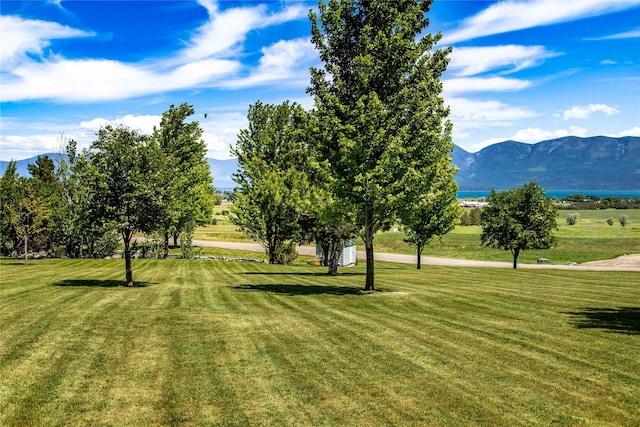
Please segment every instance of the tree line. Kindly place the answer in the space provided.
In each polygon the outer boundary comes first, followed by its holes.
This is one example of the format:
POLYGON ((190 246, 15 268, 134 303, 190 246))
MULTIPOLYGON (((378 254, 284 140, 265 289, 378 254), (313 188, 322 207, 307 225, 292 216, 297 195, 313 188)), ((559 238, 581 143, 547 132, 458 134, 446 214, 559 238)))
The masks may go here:
POLYGON ((161 257, 167 257, 171 236, 176 244, 179 236, 182 246, 190 247, 191 235, 196 226, 210 221, 213 210, 215 191, 206 158, 206 145, 201 138, 202 130, 198 122, 187 120, 195 113, 191 105, 182 104, 176 107, 172 105, 163 115, 159 126, 154 128, 152 135, 145 135, 131 128, 106 126, 100 129, 95 140, 88 149, 78 151, 76 141, 66 141, 57 169, 54 160, 47 156, 39 156, 34 164, 28 166, 31 177, 18 177, 15 160, 10 163, 0 181, 1 234, 0 251, 3 255, 23 254, 27 264, 30 251, 46 251, 49 255, 79 258, 90 257, 102 257, 113 254, 119 243, 123 241, 127 286, 133 286, 131 263, 131 242, 134 234, 139 232, 155 236, 161 243, 161 257))

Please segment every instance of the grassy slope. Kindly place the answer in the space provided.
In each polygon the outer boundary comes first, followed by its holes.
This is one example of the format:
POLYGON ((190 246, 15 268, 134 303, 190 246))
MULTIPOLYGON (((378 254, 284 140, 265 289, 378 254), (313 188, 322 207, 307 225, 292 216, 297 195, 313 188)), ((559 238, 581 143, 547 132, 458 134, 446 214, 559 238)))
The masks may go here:
POLYGON ((4 259, 0 264, 2 283, 0 299, 1 348, 0 353, 0 425, 465 425, 640 425, 640 278, 637 273, 618 273, 437 268, 416 271, 412 266, 377 263, 377 285, 383 292, 361 294, 364 264, 343 271, 341 277, 326 277, 321 269, 300 265, 288 267, 225 262, 136 260, 133 277, 146 287, 131 289, 122 287, 122 260, 41 260, 26 266, 4 259))

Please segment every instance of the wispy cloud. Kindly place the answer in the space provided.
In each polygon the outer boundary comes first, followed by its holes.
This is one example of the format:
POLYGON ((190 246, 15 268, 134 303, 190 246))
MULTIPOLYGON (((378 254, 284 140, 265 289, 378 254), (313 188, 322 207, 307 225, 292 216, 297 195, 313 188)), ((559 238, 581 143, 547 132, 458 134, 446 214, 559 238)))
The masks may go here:
POLYGON ((309 38, 301 38, 293 40, 282 40, 270 46, 265 47, 261 49, 262 56, 257 67, 251 73, 248 77, 224 82, 225 87, 246 87, 278 81, 286 81, 300 83, 296 81, 301 79, 303 83, 308 83, 309 79, 307 70, 309 63, 318 57, 309 38))
POLYGON ((587 40, 608 40, 627 39, 640 38, 640 28, 638 28, 633 30, 606 36, 590 38, 585 39, 587 40))
MULTIPOLYGON (((44 55, 43 49, 55 38, 87 37, 94 34, 51 22, 27 20, 16 16, 3 17, 2 60, 3 66, 0 87, 3 102, 41 99, 74 102, 109 101, 185 89, 221 86, 224 80, 242 81, 238 76, 245 75, 243 86, 290 79, 293 64, 306 55, 300 40, 282 41, 262 50, 262 58, 255 70, 242 64, 242 43, 250 31, 305 17, 306 13, 300 5, 290 5, 272 14, 265 5, 233 8, 220 12, 216 2, 203 0, 199 2, 210 13, 209 20, 196 30, 184 48, 167 57, 148 60, 143 63, 127 63, 103 58, 75 59, 56 54, 44 55), (275 63, 282 60, 281 66, 275 63)), ((307 52, 313 52, 307 39, 307 52)))
POLYGON ((514 106, 493 100, 487 101, 483 101, 460 98, 446 98, 447 102, 451 109, 451 115, 450 117, 454 124, 462 129, 500 127, 509 126, 517 121, 538 116, 535 112, 526 108, 514 106))
POLYGON ((14 16, 0 16, 0 28, 2 28, 2 40, 0 43, 0 60, 3 72, 21 61, 28 59, 27 54, 44 55, 44 49, 50 45, 51 40, 60 39, 64 39, 95 36, 94 33, 81 30, 61 25, 57 23, 38 20, 24 19, 14 16))
POLYGON ((545 59, 562 54, 548 51, 542 46, 502 45, 500 46, 474 47, 459 47, 454 49, 450 57, 451 59, 448 68, 461 76, 467 76, 480 74, 489 71, 500 71, 504 73, 512 73, 541 64, 545 59))
POLYGON ((500 77, 480 78, 476 76, 471 78, 460 78, 448 79, 443 81, 443 90, 445 97, 462 93, 479 92, 493 92, 518 91, 530 86, 530 82, 526 80, 516 79, 511 79, 500 77))
POLYGON ((582 106, 576 105, 569 109, 563 112, 563 120, 576 119, 585 119, 589 118, 591 114, 598 112, 604 113, 605 115, 609 116, 620 113, 620 111, 614 107, 609 106, 604 104, 591 104, 582 106))
POLYGON ((521 1, 509 0, 494 4, 475 15, 463 21, 460 27, 446 35, 441 44, 452 44, 458 42, 496 34, 570 21, 610 13, 635 7, 640 5, 640 0, 617 1, 605 0, 587 0, 573 1, 539 0, 521 1))

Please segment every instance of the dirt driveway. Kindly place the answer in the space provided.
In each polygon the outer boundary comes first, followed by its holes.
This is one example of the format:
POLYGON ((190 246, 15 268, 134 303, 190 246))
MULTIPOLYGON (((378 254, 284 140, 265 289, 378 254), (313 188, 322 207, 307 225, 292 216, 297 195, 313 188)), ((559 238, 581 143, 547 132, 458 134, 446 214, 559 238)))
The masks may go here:
MULTIPOLYGON (((551 269, 605 271, 640 271, 640 254, 634 254, 622 256, 611 260, 594 261, 576 265, 534 264, 518 264, 518 268, 525 269, 551 269)), ((422 256, 422 265, 462 267, 512 268, 512 262, 500 262, 468 260, 422 256)), ((197 246, 215 247, 231 249, 254 251, 265 251, 261 245, 253 243, 221 242, 198 240, 194 240, 193 244, 197 246)), ((416 264, 416 255, 409 255, 386 253, 375 253, 375 260, 409 264, 416 264)), ((315 255, 315 247, 305 246, 300 246, 297 251, 302 255, 315 255)), ((357 259, 365 259, 365 251, 357 251, 357 259)))

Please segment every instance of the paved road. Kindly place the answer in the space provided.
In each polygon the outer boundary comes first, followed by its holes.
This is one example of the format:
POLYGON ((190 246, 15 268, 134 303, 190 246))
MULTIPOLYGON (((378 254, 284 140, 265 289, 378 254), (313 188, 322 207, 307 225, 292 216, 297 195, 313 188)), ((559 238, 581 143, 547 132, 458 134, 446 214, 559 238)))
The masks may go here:
MULTIPOLYGON (((574 270, 597 271, 640 271, 640 255, 635 255, 631 262, 620 263, 599 261, 582 265, 529 264, 518 264, 518 269, 551 269, 574 270)), ((502 262, 467 260, 422 256, 422 265, 426 266, 430 265, 439 266, 472 267, 509 268, 513 267, 511 262, 502 262)), ((264 248, 260 245, 255 243, 222 242, 198 240, 194 240, 193 244, 197 246, 217 247, 221 248, 263 252, 264 248)), ((416 255, 411 255, 384 253, 375 253, 375 260, 409 264, 416 264, 416 255)), ((305 246, 298 246, 298 253, 302 255, 315 255, 315 247, 305 246)), ((365 259, 365 251, 356 251, 357 259, 365 259)))

